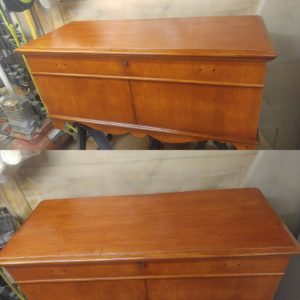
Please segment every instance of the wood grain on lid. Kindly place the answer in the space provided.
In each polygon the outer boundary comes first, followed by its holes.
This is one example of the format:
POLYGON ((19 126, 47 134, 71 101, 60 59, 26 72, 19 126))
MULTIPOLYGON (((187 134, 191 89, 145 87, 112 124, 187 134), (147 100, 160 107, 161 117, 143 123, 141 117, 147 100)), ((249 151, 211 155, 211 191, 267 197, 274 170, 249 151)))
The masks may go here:
POLYGON ((48 34, 30 42, 26 45, 21 47, 18 51, 24 53, 60 53, 123 54, 197 56, 243 57, 274 58, 276 54, 270 42, 263 20, 258 16, 237 16, 227 17, 205 17, 162 19, 124 20, 90 21, 74 21, 48 34))
POLYGON ((259 190, 255 189, 237 189, 233 190, 200 191, 134 196, 102 197, 45 201, 41 203, 0 254, 0 264, 20 264, 28 262, 81 261, 102 261, 114 259, 119 260, 152 259, 184 257, 206 257, 240 255, 289 254, 300 252, 298 246, 281 221, 271 208, 259 190))

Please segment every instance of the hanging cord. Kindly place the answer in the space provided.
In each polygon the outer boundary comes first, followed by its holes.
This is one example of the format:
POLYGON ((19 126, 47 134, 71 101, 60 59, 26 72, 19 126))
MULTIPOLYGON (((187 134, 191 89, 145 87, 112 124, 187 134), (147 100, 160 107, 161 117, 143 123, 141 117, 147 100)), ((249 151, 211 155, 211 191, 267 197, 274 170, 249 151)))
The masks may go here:
POLYGON ((0 8, 0 14, 3 21, 9 31, 15 42, 18 48, 19 46, 20 48, 20 44, 21 45, 16 33, 15 29, 13 24, 9 24, 3 12, 2 8, 0 8))
POLYGON ((14 12, 13 11, 13 15, 15 19, 18 26, 18 28, 20 31, 23 41, 24 44, 28 43, 27 42, 27 40, 22 27, 20 23, 19 19, 16 13, 14 12))
POLYGON ((31 33, 31 35, 33 39, 37 39, 38 36, 35 24, 34 23, 33 17, 32 16, 30 10, 26 10, 23 12, 28 25, 31 33))

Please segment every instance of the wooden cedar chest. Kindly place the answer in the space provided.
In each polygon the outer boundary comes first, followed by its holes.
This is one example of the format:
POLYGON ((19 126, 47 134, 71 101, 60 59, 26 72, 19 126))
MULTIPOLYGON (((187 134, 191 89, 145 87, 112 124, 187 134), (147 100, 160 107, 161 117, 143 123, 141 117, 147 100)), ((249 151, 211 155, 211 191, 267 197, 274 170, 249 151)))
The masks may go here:
POLYGON ((8 244, 0 256, 0 264, 7 269, 26 294, 29 300, 80 300, 85 299, 98 300, 187 300, 271 300, 291 256, 300 252, 297 243, 267 202, 258 189, 236 189, 234 190, 202 191, 136 196, 103 197, 45 201, 40 204, 29 219, 8 244))
POLYGON ((262 19, 257 16, 240 16, 236 17, 205 17, 174 19, 107 21, 92 21, 72 22, 53 32, 37 39, 17 50, 25 55, 40 93, 51 117, 62 128, 64 121, 72 121, 111 133, 118 134, 129 132, 138 136, 149 135, 166 142, 187 142, 197 140, 215 140, 233 143, 238 149, 252 149, 256 147, 261 100, 265 77, 266 63, 275 57, 275 53, 270 42, 262 19))

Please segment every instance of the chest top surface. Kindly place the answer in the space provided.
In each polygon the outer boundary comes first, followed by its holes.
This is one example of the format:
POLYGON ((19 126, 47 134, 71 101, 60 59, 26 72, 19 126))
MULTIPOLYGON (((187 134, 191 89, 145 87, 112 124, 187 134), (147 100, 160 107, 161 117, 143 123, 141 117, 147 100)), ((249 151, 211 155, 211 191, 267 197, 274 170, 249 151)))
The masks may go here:
POLYGON ((237 189, 235 190, 200 191, 134 196, 102 197, 43 201, 36 209, 28 220, 15 235, 2 252, 0 256, 0 264, 5 265, 14 265, 28 263, 42 263, 72 261, 94 261, 181 258, 192 257, 196 258, 275 254, 289 254, 298 253, 299 249, 296 242, 287 230, 279 218, 271 208, 259 190, 255 189, 237 189))
POLYGON ((258 16, 237 16, 227 17, 205 17, 162 19, 124 20, 86 21, 74 21, 21 47, 18 51, 24 53, 70 53, 105 54, 162 55, 195 56, 246 57, 260 57, 268 59, 274 58, 276 54, 271 44, 262 18, 258 16))

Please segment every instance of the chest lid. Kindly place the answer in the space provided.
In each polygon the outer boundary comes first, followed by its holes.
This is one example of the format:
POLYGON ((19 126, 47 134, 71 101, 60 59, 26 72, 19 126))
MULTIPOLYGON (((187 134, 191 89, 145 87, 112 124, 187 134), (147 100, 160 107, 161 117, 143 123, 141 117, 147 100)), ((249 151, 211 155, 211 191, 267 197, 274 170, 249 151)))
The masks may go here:
POLYGON ((27 221, 16 234, 0 254, 0 264, 7 265, 64 262, 95 261, 127 261, 145 259, 197 258, 264 255, 275 254, 290 254, 299 253, 299 248, 295 240, 269 205, 259 190, 255 189, 235 189, 231 190, 200 191, 133 196, 99 197, 89 198, 43 201, 35 210, 27 221))
POLYGON ((226 16, 224 17, 204 17, 161 19, 127 20, 81 21, 74 21, 21 47, 18 51, 22 53, 58 53, 81 54, 115 54, 138 55, 190 56, 203 57, 243 57, 273 59, 276 55, 271 44, 262 18, 258 16, 226 16))

